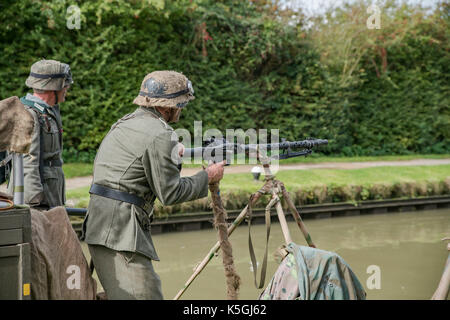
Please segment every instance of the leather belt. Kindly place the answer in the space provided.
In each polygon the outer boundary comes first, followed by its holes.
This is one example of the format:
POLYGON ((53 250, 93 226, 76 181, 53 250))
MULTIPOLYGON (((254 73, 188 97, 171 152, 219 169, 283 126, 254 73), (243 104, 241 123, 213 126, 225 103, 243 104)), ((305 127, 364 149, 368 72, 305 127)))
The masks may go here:
POLYGON ((96 184, 92 184, 89 193, 112 199, 129 203, 133 204, 143 209, 146 203, 144 199, 136 195, 121 191, 117 190, 107 187, 96 184))

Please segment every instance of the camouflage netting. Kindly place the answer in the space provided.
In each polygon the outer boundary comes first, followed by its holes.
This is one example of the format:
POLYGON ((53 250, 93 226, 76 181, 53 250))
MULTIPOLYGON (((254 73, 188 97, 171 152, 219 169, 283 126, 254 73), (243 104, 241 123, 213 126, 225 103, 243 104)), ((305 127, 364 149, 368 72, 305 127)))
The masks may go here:
POLYGON ((47 60, 43 59, 45 60, 40 60, 33 64, 31 68, 31 72, 25 83, 28 87, 41 90, 54 91, 58 91, 69 85, 73 83, 69 65, 53 60, 47 60))
MULTIPOLYGON (((174 94, 188 88, 188 78, 181 73, 173 71, 154 71, 154 72, 147 74, 143 80, 141 86, 140 91, 145 94, 156 95, 161 95, 174 94)), ((172 98, 153 98, 139 94, 132 103, 143 106, 177 107, 180 103, 184 103, 196 98, 189 91, 188 93, 172 98)))
POLYGON ((28 153, 30 146, 34 129, 34 121, 32 116, 24 107, 17 96, 14 96, 0 101, 0 151, 5 151, 20 153, 28 153))

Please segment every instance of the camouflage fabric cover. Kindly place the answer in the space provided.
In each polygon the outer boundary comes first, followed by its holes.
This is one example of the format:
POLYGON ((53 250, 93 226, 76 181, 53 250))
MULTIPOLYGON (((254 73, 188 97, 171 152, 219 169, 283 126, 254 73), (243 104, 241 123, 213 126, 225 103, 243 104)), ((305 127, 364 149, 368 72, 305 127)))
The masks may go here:
POLYGON ((49 91, 58 91, 62 89, 67 86, 71 85, 73 82, 69 65, 55 60, 40 60, 33 64, 31 68, 29 77, 26 80, 25 84, 29 87, 35 89, 49 91))
POLYGON ((64 207, 57 207, 47 211, 40 211, 31 209, 31 224, 32 230, 31 253, 31 297, 35 300, 96 300, 97 285, 95 280, 91 275, 88 263, 83 253, 81 245, 75 232, 72 227, 67 213, 64 207), (79 275, 79 281, 76 281, 76 275, 79 275))
POLYGON ((179 107, 184 105, 189 101, 195 99, 192 86, 186 76, 181 73, 173 71, 155 71, 146 75, 142 82, 139 95, 134 99, 133 103, 140 106, 151 107, 149 106, 172 107, 179 107), (187 91, 184 94, 171 98, 160 97, 163 96, 169 96, 185 91, 187 91))
POLYGON ((23 105, 17 96, 14 96, 0 101, 0 151, 6 151, 20 153, 28 153, 31 145, 35 124, 34 120, 31 114, 25 110, 23 105))
POLYGON ((289 253, 282 262, 268 285, 259 298, 262 300, 364 300, 366 296, 364 289, 359 281, 348 265, 340 256, 335 253, 309 247, 301 246, 291 243, 286 249, 289 253))

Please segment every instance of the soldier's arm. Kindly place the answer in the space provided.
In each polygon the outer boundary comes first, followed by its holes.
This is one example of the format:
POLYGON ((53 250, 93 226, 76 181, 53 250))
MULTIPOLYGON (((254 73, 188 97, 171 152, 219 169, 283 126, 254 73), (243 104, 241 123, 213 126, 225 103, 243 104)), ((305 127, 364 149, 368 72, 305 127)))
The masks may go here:
POLYGON ((165 131, 156 137, 147 147, 146 151, 143 156, 142 161, 147 179, 152 190, 163 205, 170 205, 202 198, 208 195, 208 176, 207 172, 203 170, 196 174, 190 177, 180 177, 180 171, 177 166, 172 160, 172 152, 178 157, 178 152, 177 141, 171 141, 171 131, 165 131))
POLYGON ((42 200, 44 196, 39 169, 40 149, 40 126, 37 115, 34 111, 27 109, 32 115, 35 123, 31 146, 30 147, 29 153, 24 155, 23 159, 24 167, 24 174, 26 178, 25 185, 25 203, 32 205, 39 205, 42 200))

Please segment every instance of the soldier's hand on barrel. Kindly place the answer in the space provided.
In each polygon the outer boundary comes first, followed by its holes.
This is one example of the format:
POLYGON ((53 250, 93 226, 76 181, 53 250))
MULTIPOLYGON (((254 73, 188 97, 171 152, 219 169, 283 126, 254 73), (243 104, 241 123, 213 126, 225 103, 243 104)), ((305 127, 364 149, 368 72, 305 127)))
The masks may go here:
POLYGON ((223 177, 224 171, 224 165, 226 164, 226 160, 221 162, 210 165, 205 169, 208 174, 208 183, 211 184, 219 182, 223 177))

